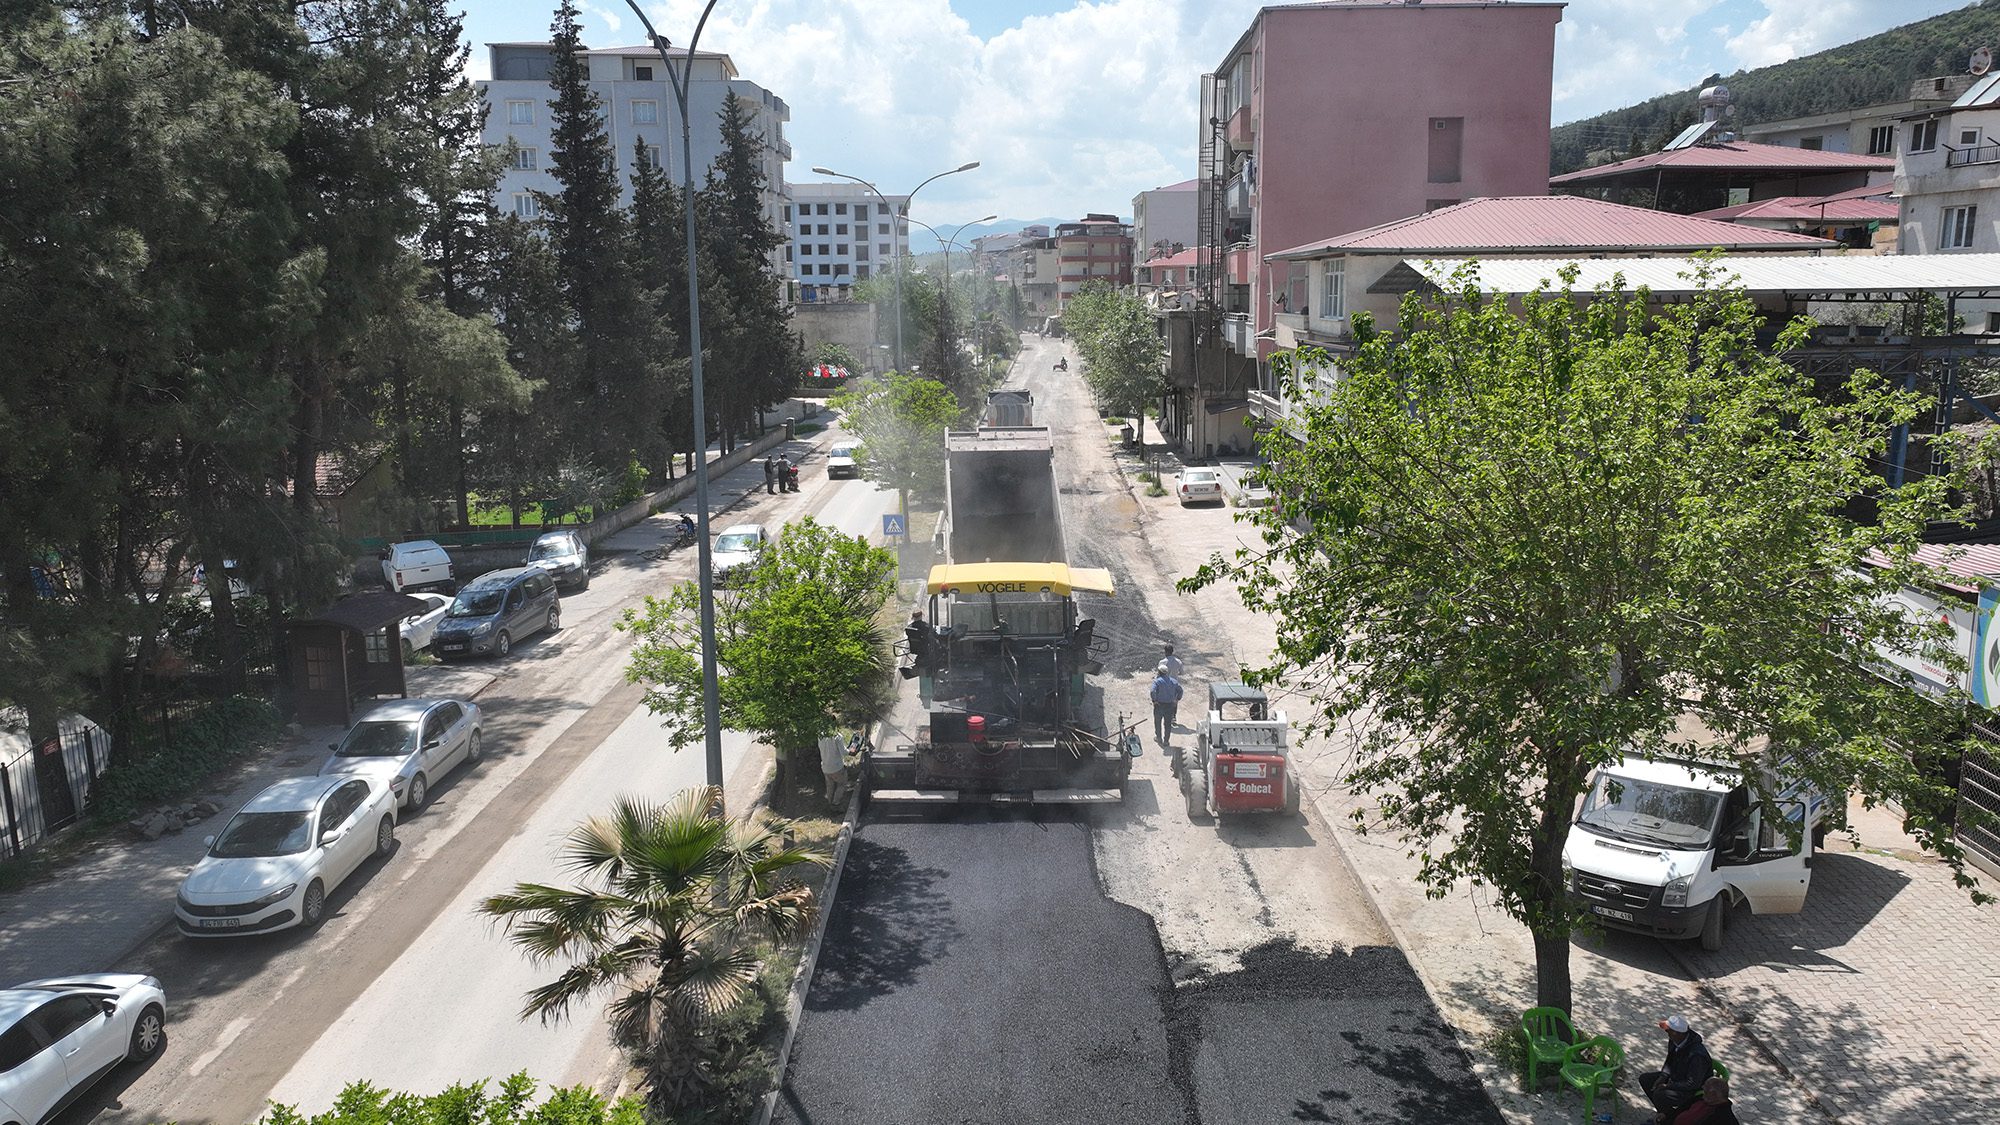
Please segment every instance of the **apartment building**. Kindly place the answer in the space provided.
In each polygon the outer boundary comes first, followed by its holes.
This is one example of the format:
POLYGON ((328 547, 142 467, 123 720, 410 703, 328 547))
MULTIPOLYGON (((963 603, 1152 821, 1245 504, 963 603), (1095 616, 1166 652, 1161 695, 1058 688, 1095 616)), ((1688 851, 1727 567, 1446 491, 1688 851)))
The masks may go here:
POLYGON ((1058 313, 1084 284, 1094 281, 1106 283, 1117 289, 1132 285, 1134 267, 1132 227, 1113 215, 1090 214, 1077 221, 1058 224, 1054 235, 1055 253, 1058 277, 1057 301, 1058 313))
POLYGON ((1133 218, 1134 268, 1154 258, 1170 255, 1194 246, 1197 236, 1198 181, 1191 179, 1139 193, 1132 200, 1133 218))
POLYGON ((1247 410, 1274 419, 1285 413, 1268 370, 1275 318, 1291 291, 1291 262, 1266 262, 1264 254, 1480 197, 1544 195, 1548 191, 1549 125, 1555 33, 1563 3, 1358 0, 1352 3, 1265 6, 1201 83, 1196 245, 1208 248, 1191 310, 1162 312, 1169 349, 1167 433, 1198 454, 1196 428, 1247 410))
POLYGON ((1904 145, 1896 156, 1895 186, 1899 204, 1899 249, 1903 254, 1982 253, 2000 252, 2000 72, 1983 76, 1947 108, 1910 117, 1902 124, 1904 145))
MULTIPOLYGON (((492 78, 479 85, 489 110, 481 139, 489 146, 510 148, 512 157, 494 193, 498 209, 527 219, 540 215, 536 193, 556 194, 561 187, 548 169, 551 149, 554 45, 545 42, 488 44, 492 78)), ((606 131, 618 163, 624 201, 629 205, 636 160, 663 169, 677 182, 682 176, 679 106, 658 53, 648 46, 580 50, 587 63, 587 84, 602 106, 606 131)), ((753 119, 753 127, 765 140, 765 215, 774 228, 783 228, 786 199, 784 165, 792 156, 783 128, 789 120, 789 105, 770 90, 740 77, 728 54, 696 51, 688 83, 694 181, 699 184, 722 151, 719 117, 726 95, 734 91, 753 119)), ((675 56, 676 68, 687 65, 683 54, 675 56)))
POLYGON ((1903 148, 1898 142, 1905 119, 1946 109, 1975 82, 1975 75, 1947 75, 1913 81, 1905 99, 1842 111, 1758 123, 1741 127, 1738 131, 1746 141, 1824 151, 1891 157, 1903 148))
POLYGON ((796 283, 800 302, 850 300, 853 284, 893 269, 897 254, 908 255, 908 195, 879 195, 852 181, 831 182, 790 184, 790 204, 784 211, 784 228, 791 239, 786 249, 787 271, 796 283))

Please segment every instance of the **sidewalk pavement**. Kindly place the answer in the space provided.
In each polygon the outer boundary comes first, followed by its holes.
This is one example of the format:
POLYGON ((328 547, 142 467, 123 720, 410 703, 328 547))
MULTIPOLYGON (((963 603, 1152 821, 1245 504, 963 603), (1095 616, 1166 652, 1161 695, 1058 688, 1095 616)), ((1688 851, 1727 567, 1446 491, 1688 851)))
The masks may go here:
MULTIPOLYGON (((217 778, 195 796, 220 810, 207 820, 149 841, 115 833, 65 861, 52 875, 0 897, 0 988, 23 980, 81 972, 110 971, 172 919, 172 901, 180 882, 204 852, 203 838, 215 833, 246 800, 274 781, 316 771, 342 727, 292 725, 281 734, 272 750, 254 757, 217 778)), ((408 696, 476 699, 496 678, 491 673, 461 666, 419 665, 408 668, 408 696)), ((720 514, 763 492, 762 473, 754 463, 711 479, 711 513, 720 514)), ((607 538, 601 548, 614 552, 660 545, 671 535, 670 520, 655 516, 607 538)), ((807 461, 825 439, 823 430, 773 447, 796 461, 807 461)), ((692 509, 692 497, 668 510, 692 509)))
MULTIPOLYGON (((1583 1032, 1611 1034, 1629 1055, 1617 1113, 1620 1122, 1649 1121, 1651 1109, 1637 1088, 1636 1074, 1659 1067, 1666 1041, 1656 1023, 1667 1014, 1684 1013, 1732 1073, 1731 1092, 1741 1120, 1758 1125, 1817 1125, 1917 1121, 1932 1125, 1973 1125, 2000 1117, 2000 911, 1972 906, 1943 864, 1920 856, 1893 813, 1850 808, 1859 846, 1836 834, 1818 855, 1806 908, 1799 915, 1756 917, 1741 907, 1732 916, 1724 950, 1707 954, 1695 942, 1667 942, 1615 932, 1572 939, 1575 1020, 1583 1032)), ((1346 860, 1471 1058, 1493 1100, 1510 1122, 1554 1125, 1580 1118, 1580 1097, 1550 1086, 1533 1095, 1492 1065, 1491 1038, 1518 1025, 1519 1013, 1534 1003, 1534 953, 1527 930, 1502 912, 1487 889, 1461 886, 1441 899, 1430 899, 1419 884, 1412 844, 1357 829, 1352 813, 1373 814, 1374 805, 1340 784, 1347 747, 1318 739, 1295 751, 1312 799, 1330 825, 1346 860)), ((1182 574, 1249 537, 1229 519, 1237 510, 1182 509, 1170 496, 1142 498, 1142 515, 1156 549, 1182 574)), ((1227 636, 1201 643, 1229 645, 1236 660, 1259 661, 1275 646, 1274 623, 1246 612, 1232 590, 1196 594, 1209 621, 1232 623, 1227 636)), ((1161 440, 1149 422, 1147 443, 1161 440)))
MULTIPOLYGON (((118 971, 121 961, 172 920, 172 902, 181 880, 205 851, 204 837, 213 835, 244 802, 275 780, 314 773, 327 755, 327 744, 341 738, 342 727, 291 725, 281 734, 272 751, 251 758, 214 780, 196 796, 221 810, 205 821, 149 841, 115 834, 65 862, 55 874, 0 897, 0 988, 23 980, 82 972, 118 971)), ((495 680, 493 674, 462 667, 419 665, 407 669, 409 696, 475 699, 495 680)))

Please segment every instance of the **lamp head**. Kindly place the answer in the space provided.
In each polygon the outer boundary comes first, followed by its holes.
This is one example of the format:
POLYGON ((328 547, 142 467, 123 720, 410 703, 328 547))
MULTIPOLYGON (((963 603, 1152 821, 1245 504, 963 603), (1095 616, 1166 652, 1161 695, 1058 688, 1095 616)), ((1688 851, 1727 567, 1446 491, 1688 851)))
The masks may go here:
POLYGON ((959 167, 956 171, 961 172, 971 170, 980 167, 980 161, 971 161, 959 167))
POLYGON ((830 169, 822 166, 815 166, 810 169, 811 173, 822 175, 840 175, 830 169))

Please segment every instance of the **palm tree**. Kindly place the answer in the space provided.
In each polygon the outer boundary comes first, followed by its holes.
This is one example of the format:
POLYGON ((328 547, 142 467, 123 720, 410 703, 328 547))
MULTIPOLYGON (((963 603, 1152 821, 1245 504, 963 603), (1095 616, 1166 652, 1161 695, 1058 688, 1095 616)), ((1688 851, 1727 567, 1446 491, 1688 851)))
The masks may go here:
POLYGON ((614 1037, 646 1070, 649 1103, 669 1112, 699 1104, 724 1075, 711 1031, 714 1021, 742 999, 757 977, 759 941, 801 934, 815 918, 815 892, 797 877, 800 865, 831 863, 826 849, 795 844, 784 820, 732 821, 724 817, 718 788, 686 790, 664 805, 620 797, 609 815, 589 819, 572 831, 563 850, 562 865, 594 886, 521 885, 483 901, 480 911, 504 921, 511 940, 537 963, 568 962, 558 978, 529 992, 521 1014, 548 1023, 566 1018, 574 1004, 604 990, 623 989, 609 1007, 614 1037))

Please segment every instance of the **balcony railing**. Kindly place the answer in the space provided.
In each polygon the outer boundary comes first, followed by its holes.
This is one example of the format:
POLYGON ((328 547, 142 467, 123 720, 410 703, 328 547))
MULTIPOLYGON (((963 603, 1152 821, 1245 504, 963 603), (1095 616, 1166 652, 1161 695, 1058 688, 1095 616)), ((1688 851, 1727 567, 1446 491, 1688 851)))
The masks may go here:
POLYGON ((1231 216, 1246 217, 1251 213, 1251 198, 1252 190, 1247 170, 1238 172, 1227 184, 1224 197, 1226 207, 1231 216))
POLYGON ((2000 144, 1987 144, 1972 147, 1962 148, 1947 146, 1946 166, 1950 167, 1976 165, 1991 163, 2000 163, 2000 144))
POLYGON ((1254 334, 1254 324, 1247 315, 1225 317, 1222 323, 1224 339, 1228 346, 1239 355, 1250 356, 1255 354, 1253 338, 1254 334))

